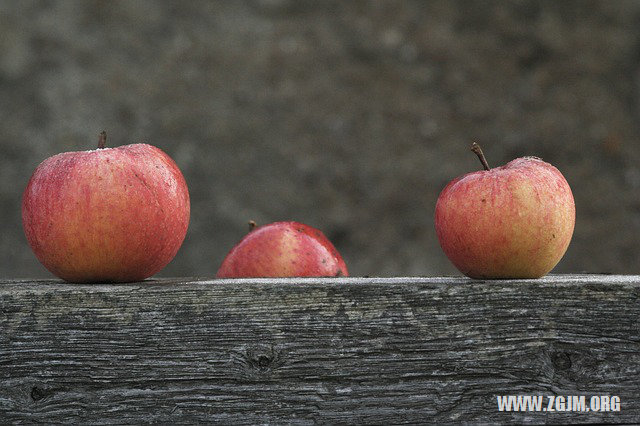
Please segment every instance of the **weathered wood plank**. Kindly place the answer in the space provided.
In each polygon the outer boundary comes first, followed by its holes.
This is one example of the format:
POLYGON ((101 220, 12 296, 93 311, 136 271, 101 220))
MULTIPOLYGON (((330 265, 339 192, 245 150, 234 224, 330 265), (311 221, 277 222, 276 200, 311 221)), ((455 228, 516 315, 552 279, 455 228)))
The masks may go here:
POLYGON ((4 422, 142 423, 150 422, 251 424, 368 423, 411 423, 476 421, 493 422, 640 422, 640 276, 581 276, 550 276, 540 280, 498 281, 474 281, 461 278, 373 278, 217 280, 171 279, 119 285, 76 285, 53 281, 0 281, 0 419, 4 422), (498 412, 496 395, 585 395, 587 407, 591 395, 617 395, 622 400, 619 412, 498 412))

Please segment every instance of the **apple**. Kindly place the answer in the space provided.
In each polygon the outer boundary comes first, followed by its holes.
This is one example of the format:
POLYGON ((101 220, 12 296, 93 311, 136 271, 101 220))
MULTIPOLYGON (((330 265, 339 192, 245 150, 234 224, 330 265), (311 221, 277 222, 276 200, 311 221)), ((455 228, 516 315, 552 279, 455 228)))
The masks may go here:
POLYGON ((40 262, 53 274, 69 282, 130 282, 142 280, 153 275, 165 267, 175 256, 185 238, 190 216, 190 205, 188 189, 184 177, 173 160, 159 148, 141 143, 105 149, 106 133, 102 131, 97 150, 60 153, 45 160, 34 171, 23 194, 22 207, 23 228, 29 244, 40 262))
POLYGON ((518 158, 501 167, 490 168, 478 144, 473 143, 472 148, 482 163, 484 170, 466 174, 451 181, 442 191, 437 201, 435 211, 435 226, 438 239, 443 251, 459 271, 472 278, 483 279, 516 278, 538 278, 550 272, 564 255, 572 238, 575 222, 575 203, 569 184, 558 169, 537 157, 526 157, 518 158))
POLYGON ((307 225, 292 221, 283 221, 257 227, 254 222, 250 222, 250 231, 225 257, 217 273, 217 278, 263 277, 348 276, 346 265, 339 253, 329 240, 319 230, 307 225))

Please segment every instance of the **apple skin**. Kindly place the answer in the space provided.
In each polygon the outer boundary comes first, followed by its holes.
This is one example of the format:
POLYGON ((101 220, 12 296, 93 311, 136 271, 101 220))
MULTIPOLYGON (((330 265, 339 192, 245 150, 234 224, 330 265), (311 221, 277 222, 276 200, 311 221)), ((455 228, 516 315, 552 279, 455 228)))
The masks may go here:
POLYGON ((435 212, 435 228, 441 247, 448 258, 463 274, 475 279, 539 278, 551 271, 564 255, 572 237, 575 223, 575 208, 574 199, 568 183, 558 169, 536 157, 525 157, 516 159, 501 167, 469 173, 453 180, 443 189, 437 201, 435 212))
POLYGON ((28 242, 38 259, 51 273, 69 282, 129 282, 140 281, 157 273, 172 260, 182 244, 189 224, 190 204, 188 189, 184 177, 173 160, 159 148, 146 144, 132 144, 119 147, 63 153, 47 158, 36 168, 23 194, 22 207, 23 228, 28 242))
POLYGON ((266 277, 295 277, 348 276, 346 264, 334 246, 324 235, 321 231, 305 224, 291 221, 273 223, 254 228, 227 254, 215 276, 220 278, 266 277))

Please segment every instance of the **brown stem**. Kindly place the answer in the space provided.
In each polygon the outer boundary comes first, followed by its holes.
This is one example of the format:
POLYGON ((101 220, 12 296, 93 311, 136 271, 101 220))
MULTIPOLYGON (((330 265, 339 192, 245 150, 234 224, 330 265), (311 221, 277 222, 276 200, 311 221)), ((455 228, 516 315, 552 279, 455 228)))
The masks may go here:
POLYGON ((250 232, 257 227, 257 223, 255 221, 251 220, 250 219, 248 223, 249 227, 249 232, 250 232))
POLYGON ((486 171, 490 170, 490 168, 480 146, 475 142, 473 142, 471 147, 471 151, 472 151, 477 155, 483 166, 486 171))
POLYGON ((107 136, 106 131, 102 131, 99 136, 98 147, 98 149, 103 149, 105 148, 107 136))

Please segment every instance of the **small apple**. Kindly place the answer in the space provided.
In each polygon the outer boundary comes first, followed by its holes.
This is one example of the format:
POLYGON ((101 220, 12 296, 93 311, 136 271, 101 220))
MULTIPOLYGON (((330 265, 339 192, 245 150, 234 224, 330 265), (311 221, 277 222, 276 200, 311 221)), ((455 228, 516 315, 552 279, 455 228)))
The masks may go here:
POLYGON ((438 239, 445 254, 462 273, 472 278, 485 279, 510 278, 538 278, 548 273, 562 258, 571 240, 575 222, 575 208, 574 199, 568 183, 558 169, 536 157, 524 157, 516 159, 501 167, 490 169, 479 146, 474 143, 471 148, 481 160, 484 170, 466 174, 451 181, 440 194, 435 209, 435 226, 438 239))
POLYGON ((36 168, 23 194, 22 207, 23 226, 27 240, 39 261, 53 274, 69 282, 125 282, 140 281, 158 272, 172 260, 184 240, 189 221, 190 207, 188 189, 184 178, 174 161, 160 149, 147 144, 134 144, 105 149, 106 133, 102 131, 97 150, 60 153, 45 160, 36 168))
POLYGON ((339 253, 328 239, 317 229, 301 223, 290 221, 273 223, 257 227, 254 222, 250 222, 250 231, 237 245, 232 248, 223 261, 217 273, 217 278, 264 277, 297 277, 348 276, 346 265, 339 253))

